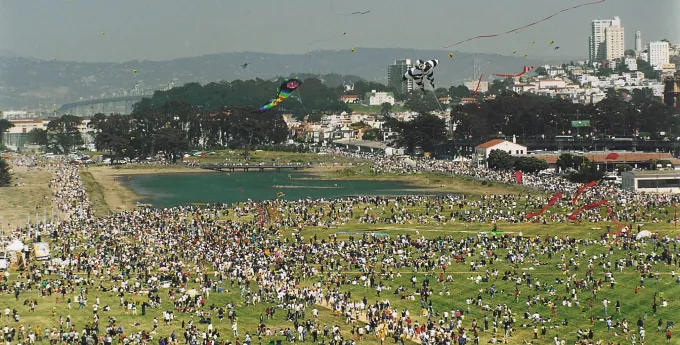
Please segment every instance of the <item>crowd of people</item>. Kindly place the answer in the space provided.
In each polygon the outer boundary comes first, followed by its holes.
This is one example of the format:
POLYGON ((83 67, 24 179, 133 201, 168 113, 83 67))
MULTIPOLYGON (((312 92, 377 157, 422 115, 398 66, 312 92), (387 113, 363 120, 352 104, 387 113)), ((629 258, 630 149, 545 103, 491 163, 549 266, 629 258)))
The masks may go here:
MULTIPOLYGON (((325 232, 325 237, 307 229, 334 229, 350 223, 423 224, 434 222, 521 222, 531 207, 541 208, 546 198, 538 196, 491 195, 476 199, 461 195, 382 197, 361 196, 331 200, 296 200, 246 201, 233 205, 184 206, 165 209, 149 208, 100 217, 94 215, 76 166, 58 163, 47 166, 55 174, 49 185, 59 208, 67 217, 58 223, 33 224, 16 232, 34 242, 51 240, 54 260, 30 262, 7 286, 18 300, 29 301, 14 311, 3 332, 8 343, 30 344, 49 339, 50 344, 151 343, 205 345, 312 341, 332 345, 356 344, 369 336, 383 344, 387 339, 402 344, 408 341, 431 345, 504 343, 519 333, 552 340, 556 344, 593 344, 601 338, 615 339, 610 344, 634 341, 644 344, 645 332, 652 332, 646 317, 668 306, 667 296, 642 289, 646 282, 659 281, 659 268, 679 266, 677 242, 664 236, 644 246, 632 236, 580 240, 566 236, 525 237, 521 235, 467 234, 427 238, 417 233, 389 234, 385 237, 369 233, 339 239, 337 233, 325 232), (626 301, 609 302, 605 296, 621 279, 640 278, 640 288, 651 308, 633 311, 626 301), (23 327, 20 315, 29 312, 41 298, 55 294, 61 301, 51 313, 51 327, 23 327), (602 311, 590 311, 593 327, 573 335, 559 331, 573 321, 561 316, 564 310, 590 310, 602 304, 602 311), (139 318, 131 327, 111 316, 114 308, 139 318), (244 325, 239 322, 241 314, 260 312, 259 323, 244 325), (75 325, 69 315, 84 313, 87 308, 87 323, 75 325), (116 295, 120 305, 107 305, 103 295, 116 295), (498 295, 513 295, 508 304, 499 302, 498 295), (593 331, 597 323, 607 326, 608 332, 593 331), (544 274, 532 273, 548 265, 555 265, 544 274), (615 304, 617 312, 608 313, 608 303, 615 304), (627 320, 640 316, 635 328, 627 320), (331 312, 333 323, 321 316, 331 312), (459 298, 450 302, 447 296, 459 294, 459 298), (632 311, 628 316, 620 314, 621 309, 632 311)), ((443 162, 420 160, 414 165, 391 158, 371 156, 375 171, 435 171, 509 182, 508 174, 443 162)), ((675 202, 672 196, 622 193, 617 198, 617 215, 626 220, 650 221, 663 215, 655 209, 675 202)), ((579 186, 553 178, 526 176, 527 185, 550 191, 573 192, 579 186)), ((670 341, 674 320, 660 320, 656 332, 664 332, 670 341)), ((610 187, 596 187, 583 197, 593 199, 610 192, 610 187)), ((555 213, 540 218, 544 221, 567 221, 555 213)), ((590 221, 602 220, 593 212, 586 215, 590 221)))
MULTIPOLYGON (((576 207, 571 203, 579 188, 584 185, 571 182, 561 176, 532 174, 525 173, 522 177, 522 186, 549 193, 545 196, 529 193, 520 197, 526 198, 526 203, 519 203, 516 195, 505 195, 491 196, 480 201, 479 214, 473 219, 480 221, 506 221, 517 222, 526 221, 539 223, 552 222, 569 222, 568 216, 576 207), (543 207, 554 193, 560 193, 564 196, 549 210, 540 216, 526 219, 526 215, 543 207)), ((669 210, 676 208, 680 200, 678 195, 659 193, 640 193, 619 188, 613 184, 604 182, 583 191, 579 199, 580 206, 606 199, 612 208, 614 218, 630 228, 630 223, 651 222, 668 222, 675 221, 675 213, 669 214, 669 210)), ((377 154, 352 152, 330 147, 326 152, 371 161, 373 172, 380 173, 412 174, 422 172, 432 172, 470 177, 475 179, 510 184, 516 184, 515 171, 500 171, 462 161, 438 160, 429 158, 407 159, 397 156, 388 156, 377 154)), ((612 219, 602 211, 602 207, 583 211, 577 215, 578 222, 599 222, 612 219)))

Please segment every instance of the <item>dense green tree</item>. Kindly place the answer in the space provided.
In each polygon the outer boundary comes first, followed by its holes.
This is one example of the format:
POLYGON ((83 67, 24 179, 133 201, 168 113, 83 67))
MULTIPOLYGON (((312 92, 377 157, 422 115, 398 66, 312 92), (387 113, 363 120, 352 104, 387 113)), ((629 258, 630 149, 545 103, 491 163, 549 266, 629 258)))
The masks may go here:
POLYGON ((180 161, 183 155, 189 148, 189 142, 186 137, 184 132, 180 129, 174 128, 162 128, 156 132, 153 139, 154 141, 154 145, 156 149, 163 152, 166 160, 171 160, 174 164, 179 157, 180 161))
POLYGON ((548 169, 549 167, 548 163, 544 160, 534 157, 520 157, 514 160, 514 166, 515 170, 519 170, 525 173, 536 173, 548 169))
POLYGON ((11 178, 10 167, 9 165, 3 157, 0 157, 0 187, 6 187, 10 186, 12 177, 11 178))
POLYGON ((562 171, 570 168, 572 169, 579 170, 581 166, 590 161, 584 156, 579 156, 568 153, 563 153, 558 157, 557 162, 558 169, 562 171))
POLYGON ((383 116, 388 116, 390 112, 391 112, 393 107, 392 104, 386 102, 381 104, 380 114, 383 116))
POLYGON ((451 86, 449 89, 449 96, 453 98, 455 102, 456 101, 461 101, 459 100, 466 97, 470 97, 471 93, 471 92, 466 86, 462 85, 457 85, 459 86, 451 86))
POLYGON ((375 128, 371 128, 365 131, 362 138, 364 140, 377 141, 381 141, 382 139, 382 133, 379 129, 375 128))
POLYGON ((0 119, 0 145, 3 141, 3 136, 5 132, 14 127, 14 124, 9 121, 5 119, 0 119))
POLYGON ((79 127, 83 121, 80 117, 71 115, 64 115, 59 118, 52 120, 47 124, 48 142, 48 148, 51 152, 67 154, 71 152, 76 148, 84 144, 84 142, 79 127))
POLYGON ((645 77, 645 78, 652 79, 657 79, 658 77, 658 71, 654 70, 653 66, 652 66, 646 61, 638 58, 637 63, 637 70, 644 73, 645 77))
POLYGON ((439 109, 438 101, 432 93, 430 92, 423 94, 420 92, 412 92, 405 103, 405 107, 412 111, 413 111, 422 115, 427 114, 436 110, 439 109))
POLYGON ((509 170, 513 169, 514 165, 514 160, 512 156, 508 152, 501 150, 491 150, 488 156, 486 161, 489 168, 499 170, 509 170))
POLYGON ((611 75, 615 73, 613 69, 607 68, 601 68, 597 70, 596 75, 602 77, 610 76, 611 75))
POLYGON ((44 148, 47 148, 49 141, 47 130, 43 129, 35 128, 30 131, 29 131, 27 140, 29 144, 37 145, 44 148))
POLYGON ((415 148, 420 148, 426 152, 432 152, 437 144, 446 139, 446 124, 442 119, 433 115, 426 114, 418 116, 407 122, 388 122, 388 126, 395 128, 398 133, 396 144, 401 147, 405 147, 408 152, 414 152, 415 148))
POLYGON ((605 174, 604 170, 597 170, 597 164, 589 162, 582 164, 580 169, 576 172, 571 173, 567 175, 567 179, 573 182, 578 183, 587 183, 591 181, 599 180, 603 178, 605 174))

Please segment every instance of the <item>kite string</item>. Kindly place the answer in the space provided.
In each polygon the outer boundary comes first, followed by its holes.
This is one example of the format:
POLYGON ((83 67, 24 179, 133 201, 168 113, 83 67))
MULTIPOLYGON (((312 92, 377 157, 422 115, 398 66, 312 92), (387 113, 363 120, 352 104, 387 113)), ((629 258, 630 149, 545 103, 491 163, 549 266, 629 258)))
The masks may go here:
POLYGON ((542 19, 525 25, 502 33, 475 36, 444 47, 444 48, 448 48, 470 41, 477 39, 484 38, 489 38, 496 37, 512 33, 535 25, 548 20, 564 12, 570 11, 578 8, 586 6, 593 5, 605 2, 607 0, 600 0, 592 2, 586 3, 563 9, 549 16, 542 19))
POLYGON ((439 107, 441 113, 444 113, 444 111, 440 102, 439 101, 439 100, 436 94, 434 89, 431 90, 431 91, 433 94, 435 98, 435 100, 439 107))
POLYGON ((310 113, 309 112, 306 108, 302 100, 301 93, 299 88, 296 89, 296 90, 298 94, 298 100, 302 106, 306 113, 310 113))

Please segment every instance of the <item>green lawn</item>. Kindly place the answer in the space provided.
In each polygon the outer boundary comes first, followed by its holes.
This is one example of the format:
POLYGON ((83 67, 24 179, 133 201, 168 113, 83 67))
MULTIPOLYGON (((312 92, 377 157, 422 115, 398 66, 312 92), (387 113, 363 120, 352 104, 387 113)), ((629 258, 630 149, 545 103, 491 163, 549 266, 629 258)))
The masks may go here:
MULTIPOLYGON (((428 277, 432 284, 433 319, 438 320, 444 311, 462 310, 466 313, 463 325, 469 327, 472 318, 481 322, 489 313, 466 301, 482 295, 484 303, 494 307, 498 304, 510 306, 516 319, 514 336, 508 340, 511 345, 533 338, 532 322, 523 318, 527 300, 538 301, 529 308, 530 313, 537 313, 552 320, 545 323, 548 339, 539 340, 538 344, 551 344, 553 335, 566 339, 568 344, 574 344, 577 329, 594 329, 594 340, 604 340, 624 344, 632 342, 620 330, 607 332, 602 305, 603 298, 610 300, 609 315, 613 315, 614 322, 627 318, 631 332, 635 332, 638 318, 645 318, 646 344, 660 344, 665 342, 665 333, 656 331, 657 319, 680 321, 677 311, 680 306, 680 285, 673 280, 671 272, 680 273, 676 267, 654 262, 651 272, 659 272, 661 279, 645 278, 644 287, 635 293, 641 275, 633 266, 614 272, 616 283, 614 290, 606 282, 597 292, 592 309, 587 305, 593 290, 577 290, 580 306, 557 306, 557 316, 551 316, 551 308, 540 300, 560 301, 570 296, 564 284, 558 284, 556 279, 568 279, 573 274, 583 280, 589 270, 594 280, 605 279, 602 265, 646 253, 663 253, 664 247, 655 247, 654 243, 643 243, 631 250, 612 245, 612 256, 606 258, 610 248, 597 243, 579 244, 579 251, 587 254, 579 256, 571 249, 548 256, 547 249, 535 241, 523 263, 511 264, 504 260, 513 244, 508 236, 506 246, 495 249, 498 260, 487 268, 499 270, 499 279, 477 284, 469 279, 486 272, 471 272, 469 262, 481 260, 478 248, 467 256, 467 263, 452 261, 444 271, 441 267, 430 272, 416 271, 411 267, 383 270, 381 259, 371 264, 377 280, 391 288, 378 295, 377 291, 360 284, 363 274, 358 267, 335 255, 343 264, 339 277, 347 283, 357 278, 358 284, 348 283, 340 286, 338 291, 352 293, 352 300, 367 299, 370 304, 388 299, 392 308, 399 310, 408 309, 413 320, 426 323, 419 300, 406 300, 393 292, 402 285, 408 294, 414 292, 409 279, 416 274, 419 283, 428 277), (507 270, 530 274, 542 285, 538 288, 518 284, 522 296, 516 301, 512 294, 516 286, 514 282, 500 279, 507 270), (659 307, 655 315, 650 305, 656 292, 668 301, 668 307, 659 307), (567 263, 572 258, 580 263, 580 270, 565 271, 562 264, 562 252, 567 263), (438 282, 439 275, 452 275, 453 281, 438 282), (492 284, 498 292, 493 299, 486 293, 492 284), (614 306, 617 300, 621 302, 621 314, 616 314, 614 306), (593 259, 593 267, 588 267, 589 259, 593 259), (566 318, 568 326, 561 325, 566 318)), ((0 295, 0 308, 16 309, 21 317, 19 322, 4 321, 10 327, 58 327, 58 318, 70 316, 79 330, 92 319, 92 304, 99 296, 102 306, 111 306, 110 312, 101 311, 100 330, 104 329, 108 316, 115 317, 128 333, 152 329, 154 316, 159 320, 159 328, 154 341, 175 331, 183 342, 180 323, 199 320, 196 315, 175 312, 175 321, 170 325, 164 325, 161 315, 164 310, 174 310, 166 290, 161 290, 162 304, 159 309, 147 309, 147 316, 131 315, 119 307, 119 297, 115 293, 99 291, 98 282, 88 286, 88 306, 80 310, 74 301, 70 310, 62 300, 57 303, 57 295, 43 297, 36 288, 23 292, 16 301, 10 291, 0 295), (35 312, 30 312, 24 301, 35 298, 38 302, 35 312), (57 317, 52 318, 53 307, 57 317)), ((380 221, 375 224, 362 223, 358 219, 369 206, 368 213, 382 219, 392 216, 391 207, 356 204, 354 208, 354 218, 346 224, 329 227, 305 226, 301 233, 302 241, 307 242, 316 235, 319 241, 326 240, 337 234, 339 242, 361 238, 361 233, 387 233, 393 238, 398 235, 410 235, 412 239, 444 239, 447 235, 453 240, 432 255, 431 260, 450 253, 450 247, 462 239, 493 228, 489 222, 465 222, 460 220, 436 222, 429 218, 427 223, 410 220, 402 224, 388 224, 380 221)), ((510 224, 501 222, 497 226, 505 235, 544 239, 548 236, 598 240, 605 233, 610 222, 572 224, 568 223, 547 224, 529 223, 510 224)), ((497 184, 490 186, 469 179, 433 174, 422 174, 420 178, 430 181, 433 187, 441 185, 469 194, 463 209, 443 207, 439 214, 447 216, 454 211, 479 212, 479 206, 474 203, 482 196, 494 193, 525 194, 529 191, 517 186, 497 184)), ((205 305, 222 307, 229 303, 236 304, 241 342, 246 332, 254 334, 261 315, 270 304, 264 303, 246 307, 238 289, 225 281, 218 284, 225 292, 211 293, 205 305)), ((673 237, 680 233, 668 220, 674 215, 671 208, 638 209, 639 215, 649 219, 653 216, 659 218, 659 222, 644 222, 643 229, 673 237)), ((350 336, 351 325, 345 324, 344 317, 336 320, 329 309, 316 305, 320 312, 319 325, 340 325, 345 336, 350 336)), ((287 161, 312 159, 319 155, 287 155, 257 152, 256 157, 262 161, 277 159, 287 161)), ((407 212, 434 215, 436 200, 404 206, 407 212)), ((267 327, 278 329, 293 328, 292 322, 285 320, 285 310, 277 310, 274 320, 264 320, 267 327)), ((82 235, 73 234, 69 238, 76 252, 92 253, 93 249, 82 235)), ((212 312, 213 323, 224 339, 234 341, 229 322, 220 323, 212 312)), ((26 282, 25 274, 13 270, 4 283, 10 288, 19 281, 26 282)), ((319 282, 329 284, 328 275, 319 275, 300 282, 303 287, 319 282)), ((292 240, 297 228, 281 228, 278 239, 292 240)), ((254 218, 253 213, 239 218, 232 212, 226 219, 250 223, 254 218)), ((350 169, 347 178, 368 174, 362 167, 350 169)), ((145 296, 128 293, 123 298, 139 302, 146 300, 145 296)), ((53 244, 53 257, 61 257, 62 242, 53 244)), ((485 344, 491 336, 491 330, 480 333, 480 343, 485 344)), ((373 335, 359 342, 372 345, 380 343, 373 335)), ((66 296, 73 299, 80 290, 80 285, 73 287, 66 296)), ((87 190, 94 203, 99 199, 97 191, 91 188, 87 190)), ((59 276, 47 275, 45 270, 42 281, 61 280, 59 276)), ((409 248, 405 254, 414 259, 422 255, 409 248)), ((569 213, 571 208, 552 208, 551 212, 569 213)), ((145 282, 133 275, 129 281, 131 285, 145 282)), ((486 205, 492 209, 505 207, 494 201, 486 205)), ((524 201, 519 201, 515 210, 525 210, 524 201)), ((82 174, 86 188, 90 185, 88 174, 82 174)), ((264 344, 283 337, 262 338, 264 344)), ((216 159, 230 157, 230 153, 220 153, 216 159)), ((319 207, 309 207, 308 214, 319 211, 319 207)), ((113 283, 103 278, 102 285, 110 287, 113 283)), ((312 318, 311 307, 306 312, 306 319, 312 318)), ((672 243, 666 249, 678 253, 672 243)), ((204 331, 208 326, 201 324, 197 327, 204 331)), ((185 288, 195 288, 197 284, 191 283, 185 288)), ((257 337, 253 337, 253 343, 260 345, 257 337)), ((309 264, 318 267, 309 256, 309 264)), ((83 276, 83 272, 75 269, 76 274, 83 276)), ((134 240, 123 237, 122 242, 134 240)), ((393 340, 387 339, 386 344, 392 344, 393 340)), ((204 262, 210 271, 210 262, 204 262)), ((187 222, 174 219, 175 223, 187 222)), ((393 245, 389 241, 382 246, 393 245)))

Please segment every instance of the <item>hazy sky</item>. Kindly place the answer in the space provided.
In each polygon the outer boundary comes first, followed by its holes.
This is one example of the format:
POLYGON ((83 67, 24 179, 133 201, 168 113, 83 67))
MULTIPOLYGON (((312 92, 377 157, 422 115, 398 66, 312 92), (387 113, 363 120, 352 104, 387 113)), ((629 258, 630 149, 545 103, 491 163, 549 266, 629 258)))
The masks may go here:
MULTIPOLYGON (((342 49, 354 47, 393 47, 423 49, 439 49, 468 37, 505 31, 540 19, 564 8, 592 0, 292 0, 0 0, 0 49, 26 56, 48 59, 90 61, 162 60, 222 52, 249 51, 279 53, 300 53, 320 49, 342 49), (341 16, 337 14, 371 10, 367 15, 341 16)), ((626 48, 634 48, 634 30, 642 30, 643 42, 666 38, 675 43, 680 42, 680 0, 609 0, 603 3, 565 12, 548 21, 514 34, 494 38, 471 41, 457 46, 457 50, 473 52, 491 52, 508 55, 514 51, 551 56, 564 55, 586 57, 590 23, 592 19, 620 16, 626 32, 626 48), (562 49, 554 51, 547 46, 552 39, 562 49)))

